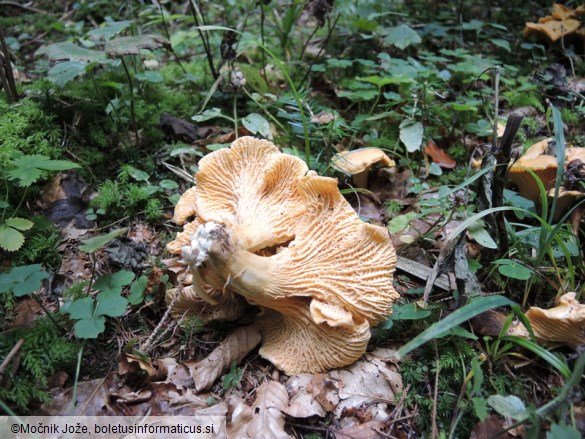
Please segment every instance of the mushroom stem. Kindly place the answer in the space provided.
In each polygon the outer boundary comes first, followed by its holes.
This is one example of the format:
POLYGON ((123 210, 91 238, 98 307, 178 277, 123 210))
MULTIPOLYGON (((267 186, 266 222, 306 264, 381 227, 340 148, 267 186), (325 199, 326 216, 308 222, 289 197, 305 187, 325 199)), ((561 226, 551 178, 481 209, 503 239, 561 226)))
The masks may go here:
POLYGON ((261 293, 271 283, 270 268, 270 261, 266 258, 253 254, 241 246, 234 237, 232 231, 221 223, 209 222, 200 226, 192 240, 191 246, 183 247, 183 258, 190 266, 199 268, 192 271, 199 271, 200 267, 208 266, 225 282, 224 287, 228 285, 236 290, 251 303, 259 305, 269 305, 264 301, 261 293))

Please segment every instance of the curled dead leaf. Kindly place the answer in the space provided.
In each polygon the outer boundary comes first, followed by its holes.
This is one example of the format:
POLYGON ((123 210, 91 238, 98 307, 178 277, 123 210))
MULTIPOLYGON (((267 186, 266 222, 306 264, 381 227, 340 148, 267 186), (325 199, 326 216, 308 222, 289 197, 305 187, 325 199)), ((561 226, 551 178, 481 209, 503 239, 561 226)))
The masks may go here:
POLYGON ((229 369, 232 362, 240 363, 245 356, 260 343, 261 338, 260 333, 257 327, 253 325, 239 328, 233 332, 210 354, 204 359, 189 368, 190 373, 194 381, 195 389, 200 392, 211 387, 216 380, 229 369))

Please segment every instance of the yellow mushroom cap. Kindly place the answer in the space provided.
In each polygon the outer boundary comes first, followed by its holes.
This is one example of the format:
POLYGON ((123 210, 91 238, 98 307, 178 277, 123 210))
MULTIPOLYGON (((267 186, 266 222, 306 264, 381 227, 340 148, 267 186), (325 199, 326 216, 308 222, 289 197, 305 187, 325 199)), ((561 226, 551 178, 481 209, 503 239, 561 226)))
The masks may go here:
POLYGON ((298 216, 302 214, 304 209, 294 182, 309 171, 306 165, 300 158, 281 153, 275 145, 266 140, 261 140, 250 137, 242 137, 232 143, 230 147, 213 152, 200 160, 195 199, 195 208, 197 216, 204 222, 212 221, 228 225, 237 230, 240 238, 246 240, 245 246, 249 250, 254 251, 285 242, 293 238, 292 225, 298 216))
POLYGON ((555 42, 563 37, 573 33, 579 29, 581 25, 580 21, 570 18, 572 19, 561 20, 550 20, 538 23, 527 22, 523 33, 524 37, 528 37, 532 35, 544 36, 551 42, 555 42))
POLYGON ((399 297, 392 284, 396 258, 387 229, 362 222, 340 193, 335 179, 320 176, 300 165, 296 158, 281 153, 269 142, 245 138, 234 142, 230 148, 211 153, 200 162, 195 198, 196 230, 186 225, 186 233, 192 235, 188 243, 180 233, 175 242, 185 244, 181 253, 193 272, 193 290, 210 303, 225 303, 231 293, 237 294, 263 310, 260 322, 264 343, 259 353, 287 373, 317 372, 350 364, 363 354, 370 336, 369 328, 390 316, 393 302, 399 297), (266 246, 275 247, 274 251, 264 251, 266 246))
MULTIPOLYGON (((561 186, 558 193, 557 198, 557 202, 554 216, 553 220, 558 221, 571 205, 576 201, 585 195, 585 193, 575 190, 566 190, 566 187, 561 186)), ((548 192, 548 202, 549 206, 552 205, 553 200, 555 193, 555 188, 551 188, 548 192)))
POLYGON ((532 307, 526 312, 526 316, 530 322, 536 338, 548 342, 559 342, 574 348, 585 343, 585 305, 581 304, 575 299, 576 295, 574 292, 561 296, 558 306, 546 310, 536 307, 532 307))
POLYGON ((517 185, 520 195, 528 199, 538 203, 540 199, 540 191, 535 179, 528 169, 532 171, 542 182, 547 192, 556 179, 558 165, 557 164, 557 157, 545 155, 540 156, 527 158, 523 156, 512 165, 509 170, 508 176, 511 182, 517 185))
POLYGON ((378 148, 372 147, 343 152, 335 155, 332 159, 332 167, 337 170, 346 174, 354 176, 354 181, 358 187, 367 187, 367 173, 371 167, 378 163, 389 168, 395 166, 394 160, 390 159, 384 151, 378 148))

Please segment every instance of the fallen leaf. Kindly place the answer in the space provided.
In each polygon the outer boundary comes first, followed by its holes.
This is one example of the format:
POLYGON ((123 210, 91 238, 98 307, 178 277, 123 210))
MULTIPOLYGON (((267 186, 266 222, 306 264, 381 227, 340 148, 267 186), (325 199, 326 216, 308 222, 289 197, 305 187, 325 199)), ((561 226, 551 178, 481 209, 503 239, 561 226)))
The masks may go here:
POLYGON ((437 164, 441 167, 447 169, 451 169, 455 168, 456 162, 449 154, 439 147, 436 144, 433 140, 429 140, 425 146, 425 153, 430 156, 433 162, 437 164))
POLYGON ((251 325, 239 328, 233 332, 207 357, 189 368, 190 373, 194 381, 195 389, 200 392, 211 387, 215 381, 229 369, 232 362, 240 363, 245 356, 260 343, 261 338, 259 330, 256 326, 251 325))
POLYGON ((307 418, 313 416, 325 417, 326 412, 314 397, 320 390, 323 386, 323 382, 327 375, 325 374, 315 374, 303 373, 291 377, 286 383, 286 388, 289 394, 290 400, 290 405, 283 411, 288 415, 297 418, 307 418))
POLYGON ((277 381, 269 381, 264 383, 257 389, 256 398, 252 407, 253 416, 251 421, 246 430, 247 437, 252 438, 275 439, 287 439, 291 437, 284 431, 285 419, 283 412, 288 406, 289 400, 287 392, 284 386, 277 381))

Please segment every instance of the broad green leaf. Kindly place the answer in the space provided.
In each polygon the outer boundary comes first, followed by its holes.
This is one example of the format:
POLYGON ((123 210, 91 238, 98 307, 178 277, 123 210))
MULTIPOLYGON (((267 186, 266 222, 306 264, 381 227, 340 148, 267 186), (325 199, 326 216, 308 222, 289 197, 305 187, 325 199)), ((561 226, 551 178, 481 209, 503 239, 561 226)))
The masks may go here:
POLYGON ((197 122, 203 122, 212 119, 221 115, 221 109, 217 108, 212 108, 204 111, 200 114, 193 116, 192 119, 193 120, 197 122))
POLYGON ((25 240, 24 236, 21 232, 10 227, 4 225, 0 225, 0 248, 5 250, 11 252, 19 250, 22 246, 25 240))
POLYGON ((502 296, 495 295, 475 298, 470 301, 470 303, 458 309, 440 321, 435 323, 398 350, 398 356, 403 357, 423 344, 435 338, 439 335, 484 312, 493 308, 515 304, 508 299, 502 296))
POLYGON ((106 291, 98 294, 97 299, 97 303, 95 311, 95 316, 102 316, 117 317, 122 315, 125 313, 128 303, 127 299, 120 296, 119 292, 111 291, 106 291))
POLYGON ((173 190, 178 188, 178 184, 174 181, 173 180, 163 179, 165 180, 161 180, 159 184, 161 188, 165 189, 166 190, 173 190))
POLYGON ((60 42, 41 47, 36 53, 38 56, 39 54, 46 55, 52 62, 63 61, 94 62, 104 60, 106 59, 105 53, 100 51, 83 48, 70 42, 60 42))
POLYGON ((357 78, 357 80, 374 84, 375 85, 380 88, 384 87, 385 85, 392 84, 403 84, 416 82, 413 79, 404 75, 397 75, 390 77, 383 77, 375 76, 363 77, 357 78))
POLYGON ((265 118, 259 114, 255 113, 251 113, 242 119, 242 123, 246 129, 247 129, 253 134, 259 134, 264 137, 268 139, 272 139, 272 135, 269 122, 265 118))
POLYGON ((409 225, 410 221, 417 217, 417 213, 413 212, 408 213, 403 215, 400 215, 392 219, 388 224, 388 229, 391 234, 395 234, 405 229, 409 225))
POLYGON ((473 397, 472 400, 475 415, 479 418, 480 422, 483 422, 486 418, 488 414, 487 407, 487 402, 485 398, 481 397, 473 397))
POLYGON ((77 77, 86 73, 88 67, 87 63, 79 61, 64 61, 55 65, 48 71, 47 75, 49 80, 59 87, 62 88, 70 81, 77 77))
POLYGON ((139 55, 141 50, 155 50, 161 48, 165 48, 169 49, 171 47, 169 41, 163 36, 152 34, 146 34, 144 35, 122 37, 111 40, 106 44, 105 49, 106 54, 111 57, 122 57, 126 55, 139 55))
POLYGON ((431 311, 420 307, 415 303, 410 303, 405 305, 393 307, 393 314, 392 316, 393 320, 414 320, 423 319, 431 315, 431 311))
POLYGON ((582 437, 581 433, 571 425, 564 424, 559 424, 553 423, 550 428, 550 432, 547 432, 546 439, 581 439, 582 437))
POLYGON ((400 49, 404 49, 410 45, 414 45, 418 44, 422 41, 420 37, 417 32, 408 26, 403 24, 399 26, 390 28, 385 37, 384 40, 385 43, 394 45, 400 49))
POLYGON ((92 30, 88 32, 88 37, 95 41, 104 40, 108 40, 115 36, 130 26, 132 22, 129 20, 122 21, 113 21, 107 22, 99 28, 92 30))
POLYGON ((95 338, 105 330, 105 317, 99 316, 91 319, 84 319, 77 321, 74 325, 74 332, 77 337, 86 339, 91 338, 95 338))
POLYGON ((250 65, 246 64, 238 64, 238 67, 244 76, 246 80, 246 84, 250 86, 252 89, 261 94, 264 94, 268 92, 268 86, 266 82, 257 69, 250 65))
POLYGON ((423 125, 419 122, 415 122, 412 120, 405 120, 401 122, 400 127, 400 132, 399 137, 405 146, 408 152, 414 152, 420 150, 422 142, 423 136, 423 125))
POLYGON ((500 415, 511 418, 517 421, 521 421, 526 419, 529 417, 529 413, 524 404, 517 396, 511 395, 506 396, 498 395, 493 395, 487 398, 487 403, 500 415))
POLYGON ((337 92, 337 96, 341 97, 345 97, 353 101, 366 101, 374 99, 380 92, 376 89, 372 89, 370 90, 344 91, 337 92))
POLYGON ((6 219, 5 224, 10 227, 23 231, 25 230, 29 230, 34 224, 33 222, 27 219, 22 218, 18 217, 13 217, 6 219))
POLYGON ((493 249, 497 249, 497 244, 490 235, 485 228, 483 221, 478 221, 467 228, 468 232, 473 239, 478 243, 484 247, 493 249))
POLYGON ((20 186, 25 187, 29 186, 38 180, 42 174, 41 170, 54 171, 59 171, 77 168, 81 167, 73 162, 62 160, 53 160, 48 157, 41 155, 35 154, 33 155, 23 155, 12 160, 12 165, 16 168, 8 172, 8 179, 13 180, 18 179, 20 186))
POLYGON ((149 178, 150 178, 149 174, 132 166, 128 165, 127 164, 124 168, 133 179, 137 181, 141 181, 148 182, 149 178))
POLYGON ((83 241, 79 247, 79 250, 88 253, 93 253, 98 250, 104 246, 112 240, 122 235, 127 232, 128 228, 124 228, 120 229, 117 229, 109 233, 104 235, 100 235, 83 241))
POLYGON ((93 318, 94 312, 94 299, 88 297, 74 300, 66 309, 66 312, 69 313, 71 319, 79 320, 80 319, 93 318))
POLYGON ((130 271, 123 270, 113 274, 109 274, 102 276, 94 283, 93 288, 97 289, 104 293, 114 293, 119 294, 124 286, 129 285, 133 281, 135 277, 134 273, 130 271))
POLYGON ((0 200, 0 208, 3 209, 9 207, 9 203, 5 202, 7 201, 0 200))
POLYGON ((509 41, 502 39, 492 39, 491 42, 495 45, 505 50, 510 53, 511 51, 511 47, 509 41))
POLYGON ((43 280, 49 277, 49 273, 42 271, 42 267, 39 263, 33 265, 21 266, 13 268, 8 272, 0 274, 0 293, 10 290, 18 297, 34 292, 40 288, 43 280))
POLYGON ((148 282, 148 276, 142 276, 132 284, 130 288, 131 293, 127 298, 129 303, 133 305, 137 305, 139 303, 143 300, 143 294, 147 286, 148 282))
POLYGON ((498 271, 503 275, 512 278, 520 280, 527 280, 531 278, 534 272, 529 268, 513 260, 507 259, 499 259, 492 262, 498 265, 498 271))

